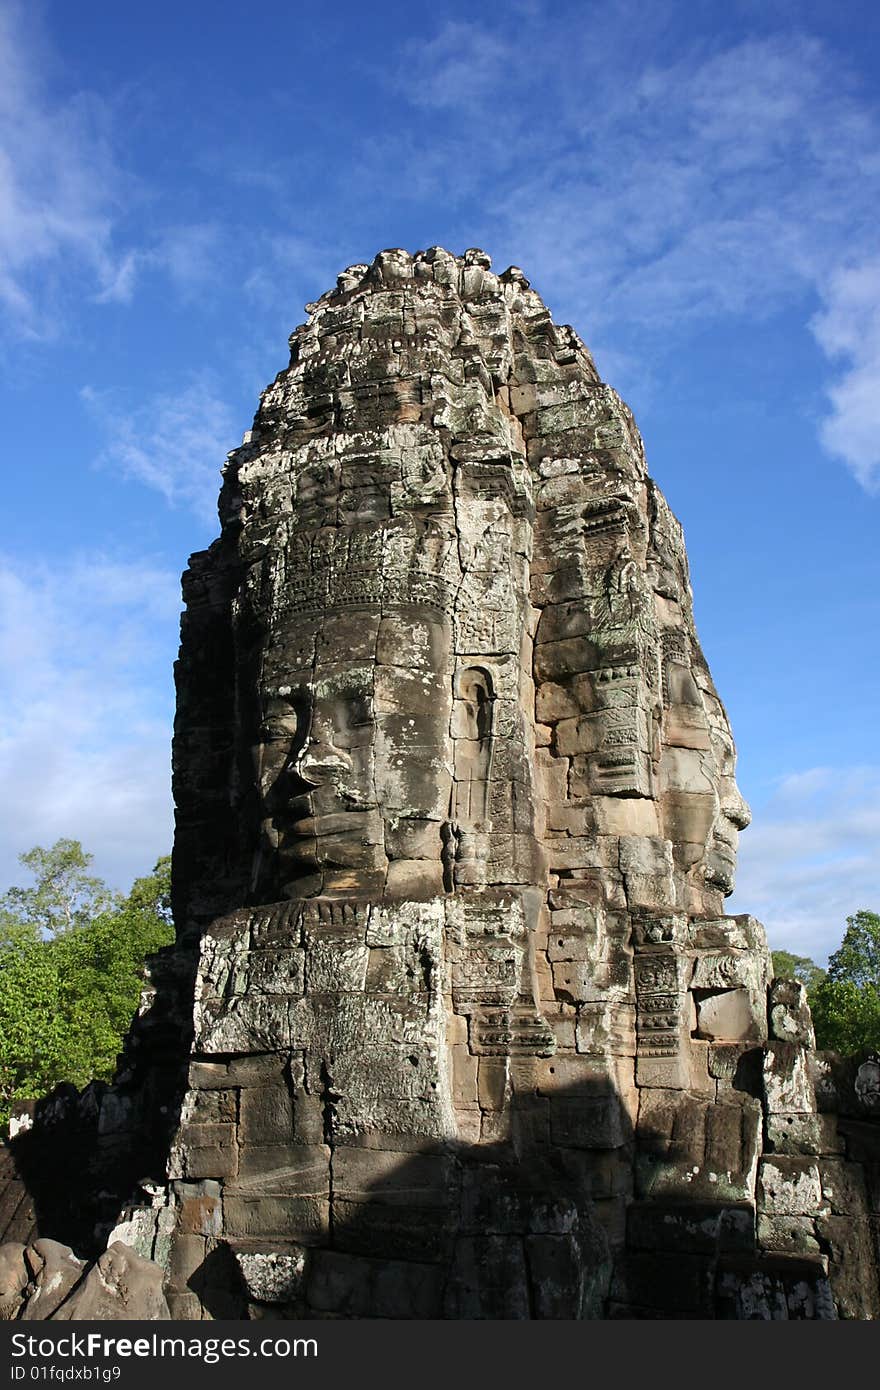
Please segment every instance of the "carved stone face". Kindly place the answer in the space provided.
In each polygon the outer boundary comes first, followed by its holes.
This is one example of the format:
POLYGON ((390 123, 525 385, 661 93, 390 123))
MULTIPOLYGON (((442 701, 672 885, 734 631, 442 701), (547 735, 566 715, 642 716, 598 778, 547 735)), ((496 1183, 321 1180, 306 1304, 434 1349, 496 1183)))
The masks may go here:
POLYGON ((658 786, 664 830, 672 841, 675 861, 697 894, 702 886, 728 897, 734 886, 738 833, 750 823, 750 813, 735 781, 735 750, 725 714, 705 672, 679 660, 666 663, 658 786))
POLYGON ((287 896, 353 891, 386 892, 439 890, 442 886, 441 828, 449 815, 451 781, 450 718, 452 696, 448 628, 434 611, 398 608, 382 616, 375 612, 328 611, 318 627, 315 664, 296 672, 263 693, 264 720, 254 760, 263 811, 264 852, 278 861, 281 891, 287 896))
POLYGON ((735 752, 732 739, 728 733, 718 731, 713 735, 712 746, 716 761, 717 773, 716 793, 718 798, 718 807, 708 848, 706 863, 706 880, 709 885, 720 889, 725 896, 731 895, 734 888, 738 839, 739 832, 750 824, 751 812, 740 792, 735 779, 735 752))

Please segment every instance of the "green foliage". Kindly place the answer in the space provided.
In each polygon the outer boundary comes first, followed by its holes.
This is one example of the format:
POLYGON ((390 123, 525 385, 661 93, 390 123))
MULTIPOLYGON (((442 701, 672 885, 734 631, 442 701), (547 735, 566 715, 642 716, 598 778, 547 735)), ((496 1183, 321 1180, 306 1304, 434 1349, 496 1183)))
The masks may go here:
POLYGON ((771 953, 775 977, 798 979, 807 986, 808 990, 815 987, 821 980, 825 978, 826 972, 809 958, 796 955, 784 950, 776 950, 771 953))
POLYGON ((60 837, 49 849, 37 846, 19 856, 19 862, 33 875, 35 882, 29 887, 12 886, 0 899, 0 912, 5 920, 44 935, 56 936, 75 928, 85 926, 95 914, 107 909, 117 900, 102 880, 85 872, 94 857, 85 852, 79 841, 60 837))
MULTIPOLYGON (((64 1080, 82 1087, 92 1078, 110 1079, 121 1043, 138 1003, 144 958, 173 939, 168 907, 170 860, 166 857, 158 862, 153 874, 136 880, 127 898, 113 897, 99 880, 93 880, 92 904, 101 904, 86 922, 80 907, 73 919, 78 928, 57 930, 49 940, 41 939, 32 920, 23 922, 18 933, 10 929, 0 940, 0 1124, 7 1120, 11 1101, 40 1096, 64 1080)), ((58 843, 76 846, 86 864, 91 860, 74 841, 58 843)), ((7 906, 12 928, 16 924, 7 906)))
POLYGON ((839 949, 830 956, 827 976, 810 991, 809 999, 819 1047, 850 1055, 871 1051, 880 1052, 880 915, 861 909, 847 919, 847 929, 839 949))
POLYGON ((840 947, 829 959, 828 977, 830 981, 850 981, 860 988, 867 986, 880 987, 880 915, 863 909, 847 919, 847 929, 840 947))

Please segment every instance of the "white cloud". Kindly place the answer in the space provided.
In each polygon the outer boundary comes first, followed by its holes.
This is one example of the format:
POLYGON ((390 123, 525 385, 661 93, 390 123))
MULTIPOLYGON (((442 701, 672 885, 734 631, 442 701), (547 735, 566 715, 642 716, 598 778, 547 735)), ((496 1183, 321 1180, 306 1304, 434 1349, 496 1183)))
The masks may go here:
POLYGON ((0 780, 5 790, 0 809, 0 888, 22 880, 15 856, 37 843, 49 845, 62 835, 78 839, 95 855, 96 871, 122 889, 170 847, 172 832, 170 784, 171 664, 177 642, 178 577, 147 561, 121 563, 109 556, 92 556, 55 566, 0 560, 0 706, 5 711, 0 729, 0 780), (165 689, 156 686, 155 671, 160 662, 169 673, 165 689))
POLYGON ((22 335, 40 338, 54 334, 56 303, 67 295, 70 276, 83 277, 92 292, 103 298, 124 297, 131 266, 114 245, 113 220, 127 183, 112 154, 107 110, 93 94, 81 93, 54 101, 47 92, 43 72, 49 63, 33 21, 33 9, 9 0, 0 5, 0 220, 0 297, 14 326, 22 335))
POLYGON ((815 37, 792 29, 729 43, 696 37, 677 44, 677 57, 664 62, 656 56, 671 47, 659 15, 622 0, 605 8, 601 27, 568 17, 555 25, 551 6, 498 35, 480 22, 445 23, 428 42, 406 44, 394 81, 414 107, 444 111, 431 140, 401 141, 390 162, 387 144, 372 153, 376 166, 402 167, 401 182, 442 197, 463 216, 475 202, 481 210, 466 235, 504 246, 550 302, 563 305, 587 340, 646 355, 689 323, 731 316, 757 321, 787 306, 801 312, 806 327, 820 297, 827 306, 813 326, 823 351, 844 357, 844 373, 830 388, 832 412, 820 431, 824 448, 845 460, 863 487, 877 485, 880 315, 876 263, 876 208, 880 194, 880 113, 833 50, 815 37))
POLYGON ((416 104, 437 109, 470 109, 491 97, 510 71, 513 54, 510 42, 475 23, 454 21, 446 23, 438 34, 428 41, 406 45, 412 64, 403 84, 416 104))
POLYGON ((77 296, 100 303, 129 303, 145 272, 158 271, 166 276, 185 302, 217 275, 225 236, 215 223, 175 224, 131 235, 124 222, 133 202, 145 195, 145 188, 119 160, 116 150, 116 121, 111 105, 86 89, 61 97, 52 90, 46 75, 65 75, 39 28, 39 12, 14 0, 0 0, 0 306, 5 307, 8 327, 19 336, 35 339, 53 339, 71 301, 77 296))
POLYGON ((783 778, 767 806, 755 814, 751 827, 741 836, 736 895, 727 905, 727 911, 747 911, 764 921, 772 948, 787 949, 822 961, 840 945, 847 917, 861 908, 880 909, 880 766, 815 768, 783 778))
POLYGON ((811 325, 818 342, 830 359, 841 364, 842 372, 828 389, 832 410, 821 425, 821 438, 826 449, 844 461, 864 488, 871 492, 880 492, 880 256, 841 271, 832 276, 824 294, 825 305, 811 325))
POLYGON ((113 469, 160 492, 171 506, 185 506, 210 525, 216 525, 216 508, 221 469, 227 453, 239 442, 233 412, 208 374, 198 376, 179 392, 156 395, 137 407, 127 410, 118 394, 85 387, 80 394, 109 440, 98 459, 99 465, 113 469))

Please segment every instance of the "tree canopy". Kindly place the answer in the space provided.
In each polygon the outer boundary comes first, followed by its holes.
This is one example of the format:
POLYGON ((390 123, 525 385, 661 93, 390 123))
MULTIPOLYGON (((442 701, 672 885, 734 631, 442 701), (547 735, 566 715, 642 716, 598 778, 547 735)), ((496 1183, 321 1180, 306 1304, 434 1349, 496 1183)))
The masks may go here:
POLYGON ((848 1055, 880 1051, 880 915, 863 908, 847 918, 846 930, 840 946, 829 958, 827 972, 811 960, 785 951, 773 951, 774 973, 800 979, 806 984, 818 1047, 848 1055))
POLYGON ((85 926, 99 913, 110 908, 118 899, 101 879, 86 872, 93 859, 92 855, 84 851, 80 841, 61 837, 48 849, 38 845, 19 855, 19 861, 32 875, 36 882, 27 887, 12 886, 0 898, 0 913, 13 935, 16 926, 22 939, 28 934, 35 939, 40 935, 54 937, 75 928, 85 926))
POLYGON ((826 972, 808 957, 797 955, 784 950, 776 950, 771 953, 775 976, 800 980, 809 989, 813 988, 825 977, 826 972))
POLYGON ((41 1096, 63 1080, 82 1086, 92 1079, 111 1078, 123 1036, 138 1005, 145 957, 171 941, 173 934, 170 915, 170 856, 159 859, 152 874, 136 879, 127 897, 112 893, 101 880, 85 873, 92 859, 77 841, 61 840, 48 851, 39 847, 20 858, 37 879, 30 889, 12 889, 3 896, 0 923, 0 1124, 6 1122, 12 1101, 41 1096))
POLYGON ((809 995, 818 1045, 847 1055, 865 1051, 880 1051, 880 915, 864 909, 847 918, 847 928, 840 947, 830 956, 827 975, 809 995))

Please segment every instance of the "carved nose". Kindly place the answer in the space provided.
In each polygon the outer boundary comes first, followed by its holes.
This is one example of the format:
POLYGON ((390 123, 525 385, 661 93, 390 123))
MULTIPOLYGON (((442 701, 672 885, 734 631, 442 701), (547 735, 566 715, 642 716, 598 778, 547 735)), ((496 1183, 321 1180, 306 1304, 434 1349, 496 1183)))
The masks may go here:
POLYGON ((295 769, 303 779, 317 785, 323 781, 330 780, 342 773, 350 771, 352 767, 352 760, 345 751, 337 748, 327 740, 321 739, 308 742, 295 761, 295 769))
POLYGON ((748 827, 752 820, 750 808, 736 787, 731 795, 725 798, 722 807, 724 815, 741 831, 748 827))

